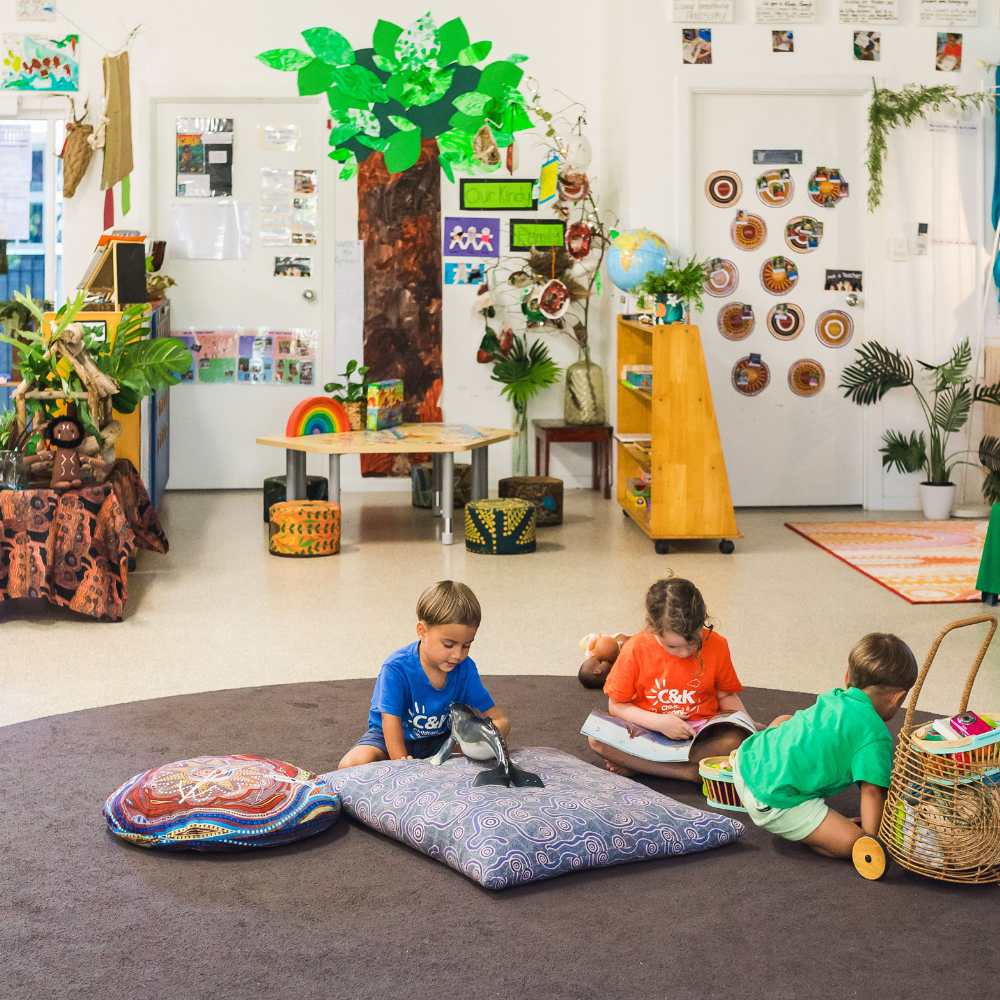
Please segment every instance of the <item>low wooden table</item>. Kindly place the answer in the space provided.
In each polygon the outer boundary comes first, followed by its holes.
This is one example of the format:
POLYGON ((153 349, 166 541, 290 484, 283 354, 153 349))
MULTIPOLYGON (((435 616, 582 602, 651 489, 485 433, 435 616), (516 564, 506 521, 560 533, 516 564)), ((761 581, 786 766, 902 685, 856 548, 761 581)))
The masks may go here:
POLYGON ((431 453, 433 465, 434 508, 440 508, 443 521, 442 544, 453 544, 453 473, 455 452, 471 452, 472 480, 472 500, 488 498, 488 445, 515 438, 517 431, 457 424, 416 423, 401 425, 381 431, 355 431, 294 437, 275 435, 257 438, 255 443, 286 449, 286 498, 290 501, 306 499, 306 453, 328 454, 329 458, 329 497, 332 502, 340 503, 340 456, 344 454, 411 453, 431 453))
POLYGON ((549 476, 550 446, 552 442, 592 442, 592 465, 593 489, 600 491, 603 477, 603 491, 605 499, 611 499, 610 480, 610 458, 613 428, 611 424, 568 425, 564 420, 552 419, 538 419, 532 421, 534 428, 536 449, 535 474, 549 476), (544 472, 541 465, 541 449, 544 440, 544 472), (603 462, 600 460, 603 451, 603 462))

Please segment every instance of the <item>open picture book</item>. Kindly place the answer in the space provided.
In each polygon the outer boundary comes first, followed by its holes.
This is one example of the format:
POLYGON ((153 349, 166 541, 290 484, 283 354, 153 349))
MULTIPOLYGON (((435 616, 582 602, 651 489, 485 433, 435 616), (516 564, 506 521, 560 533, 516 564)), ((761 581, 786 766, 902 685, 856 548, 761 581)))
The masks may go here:
POLYGON ((695 737, 682 740, 673 740, 662 734, 593 709, 584 724, 581 733, 622 751, 647 760, 661 762, 684 762, 689 760, 692 747, 706 732, 710 732, 713 727, 722 724, 737 725, 752 734, 758 732, 758 727, 748 715, 740 711, 722 712, 707 720, 689 721, 689 725, 697 731, 695 737))

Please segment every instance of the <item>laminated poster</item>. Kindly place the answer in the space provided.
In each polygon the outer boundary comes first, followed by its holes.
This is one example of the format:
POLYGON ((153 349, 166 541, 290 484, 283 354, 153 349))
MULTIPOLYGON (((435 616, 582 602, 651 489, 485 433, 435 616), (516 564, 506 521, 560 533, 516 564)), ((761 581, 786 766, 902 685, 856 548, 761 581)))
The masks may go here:
POLYGON ((267 151, 298 151, 300 143, 300 130, 298 125, 275 126, 271 125, 258 126, 259 136, 259 149, 267 151))
POLYGON ((196 330, 182 331, 176 335, 194 355, 192 370, 182 375, 181 383, 223 384, 228 383, 270 385, 313 385, 315 377, 317 331, 309 329, 274 330, 267 328, 236 327, 230 330, 196 330))
POLYGON ((734 19, 734 0, 672 0, 672 21, 682 23, 731 23, 734 19))
POLYGON ((318 222, 318 175, 316 170, 265 168, 261 172, 260 244, 266 246, 313 245, 317 244, 318 222))
POLYGON ((947 27, 956 26, 969 26, 974 27, 978 25, 978 0, 919 0, 919 8, 918 23, 922 25, 930 25, 947 27))
POLYGON ((838 18, 840 24, 898 24, 898 0, 838 0, 838 18))
POLYGON ((815 19, 815 5, 814 0, 755 0, 755 21, 759 24, 775 24, 812 23, 815 19))
POLYGON ((195 118, 177 117, 176 122, 176 192, 178 197, 230 197, 232 193, 233 118, 195 118))

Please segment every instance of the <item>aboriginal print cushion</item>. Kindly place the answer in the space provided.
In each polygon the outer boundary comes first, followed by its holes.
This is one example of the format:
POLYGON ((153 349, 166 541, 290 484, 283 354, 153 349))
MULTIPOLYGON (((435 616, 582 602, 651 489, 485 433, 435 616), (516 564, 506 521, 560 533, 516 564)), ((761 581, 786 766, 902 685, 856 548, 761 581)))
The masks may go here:
POLYGON ((120 787, 105 802, 103 813, 111 831, 138 846, 166 849, 231 850, 275 845, 297 840, 328 828, 337 820, 341 802, 315 774, 283 762, 244 755, 193 758, 166 764, 138 774, 120 787))
POLYGON ((550 748, 527 748, 511 755, 518 766, 542 777, 545 788, 509 788, 493 785, 472 786, 477 774, 496 763, 480 763, 455 755, 438 767, 425 760, 380 761, 322 775, 349 814, 379 832, 392 837, 440 861, 486 887, 499 889, 575 871, 702 851, 734 842, 746 829, 735 819, 684 805, 642 785, 550 748))

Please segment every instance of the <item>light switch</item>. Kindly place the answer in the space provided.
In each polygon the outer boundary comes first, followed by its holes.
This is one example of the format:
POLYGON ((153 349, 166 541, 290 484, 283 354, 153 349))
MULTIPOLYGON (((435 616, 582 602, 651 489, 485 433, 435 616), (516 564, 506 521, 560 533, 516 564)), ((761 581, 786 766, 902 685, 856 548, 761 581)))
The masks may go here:
POLYGON ((906 237, 899 236, 890 238, 890 260, 894 262, 905 262, 908 258, 908 247, 906 237))

